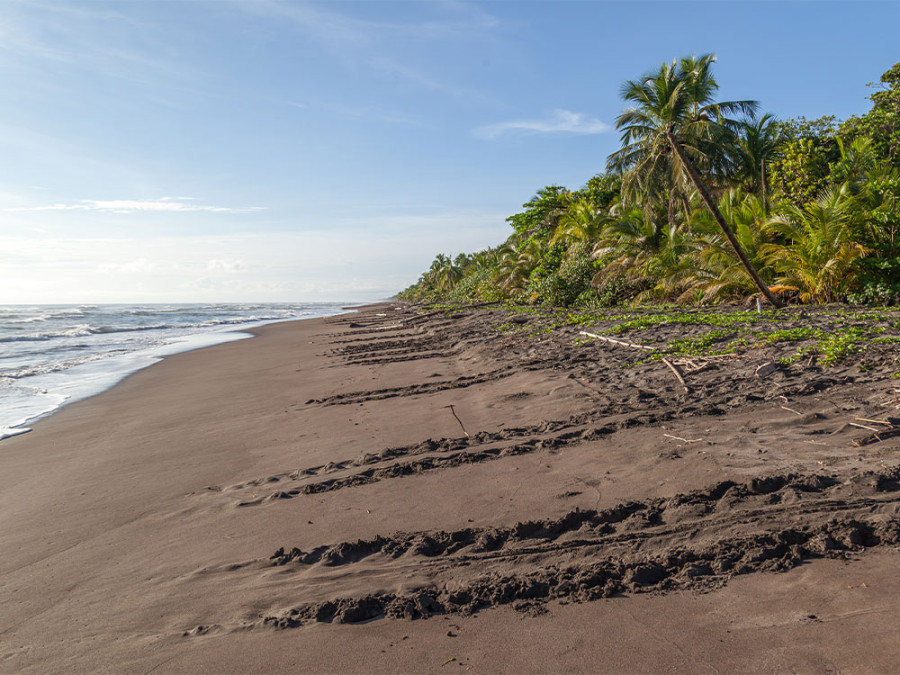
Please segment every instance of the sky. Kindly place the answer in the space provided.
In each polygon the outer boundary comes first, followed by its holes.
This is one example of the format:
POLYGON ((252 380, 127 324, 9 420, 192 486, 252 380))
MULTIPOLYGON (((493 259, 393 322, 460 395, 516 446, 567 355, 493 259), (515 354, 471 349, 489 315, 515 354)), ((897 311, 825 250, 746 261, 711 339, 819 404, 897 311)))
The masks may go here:
POLYGON ((640 2, 442 2, 293 2, 270 0, 58 2, 2 0, 0 7, 0 303, 275 302, 362 301, 386 298, 415 281, 437 253, 470 252, 502 243, 511 231, 505 220, 544 185, 559 184, 575 190, 605 167, 606 157, 620 146, 614 123, 622 108, 620 85, 684 54, 716 53, 720 100, 754 99, 778 118, 863 115, 870 107, 867 85, 898 61, 899 2, 640 2))

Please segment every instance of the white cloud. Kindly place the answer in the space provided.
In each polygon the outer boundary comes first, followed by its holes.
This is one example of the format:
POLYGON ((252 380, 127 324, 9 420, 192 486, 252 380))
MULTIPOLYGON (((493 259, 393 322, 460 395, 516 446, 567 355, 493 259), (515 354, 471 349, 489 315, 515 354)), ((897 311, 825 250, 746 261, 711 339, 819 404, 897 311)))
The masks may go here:
POLYGON ((91 211, 124 214, 139 212, 204 212, 227 213, 244 213, 253 211, 264 210, 264 207, 227 207, 186 203, 195 200, 190 197, 164 197, 156 200, 129 200, 125 199, 113 200, 81 200, 74 204, 56 204, 36 206, 7 208, 6 211, 91 211))
POLYGON ((584 114, 557 108, 549 119, 515 120, 488 125, 479 128, 474 131, 474 135, 479 138, 492 139, 505 134, 513 133, 526 134, 549 133, 565 133, 582 135, 599 134, 610 130, 609 125, 595 118, 590 117, 584 114))
POLYGON ((510 231, 501 215, 460 212, 452 216, 445 213, 400 217, 409 227, 380 228, 367 221, 349 222, 319 231, 140 237, 0 237, 0 280, 0 303, 276 301, 346 301, 387 297, 415 281, 437 252, 458 253, 500 244, 510 231))

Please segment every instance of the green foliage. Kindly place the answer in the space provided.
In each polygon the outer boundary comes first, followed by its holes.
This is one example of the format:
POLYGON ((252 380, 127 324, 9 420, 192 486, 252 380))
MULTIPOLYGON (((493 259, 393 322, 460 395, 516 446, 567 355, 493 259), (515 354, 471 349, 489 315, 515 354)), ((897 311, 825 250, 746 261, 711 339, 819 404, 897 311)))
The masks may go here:
MULTIPOLYGON (((723 235, 707 211, 696 211, 690 223, 696 236, 694 241, 695 249, 691 252, 690 267, 685 279, 687 289, 682 297, 686 299, 688 293, 698 293, 700 300, 706 302, 718 299, 743 299, 753 294, 757 289, 734 249, 723 235)), ((775 271, 762 255, 762 247, 772 241, 766 230, 768 220, 767 205, 762 198, 751 194, 745 194, 740 190, 729 190, 719 199, 719 209, 731 225, 732 231, 761 278, 770 285, 774 279, 775 271)), ((779 200, 775 200, 776 206, 780 206, 779 200)))
POLYGON ((503 300, 503 296, 493 279, 492 269, 481 269, 467 275, 445 296, 448 300, 462 303, 469 302, 491 302, 503 300))
POLYGON ((562 186, 552 185, 543 188, 528 202, 523 205, 524 211, 513 215, 506 219, 510 224, 517 235, 527 238, 536 234, 546 238, 555 230, 557 218, 565 209, 571 198, 571 193, 562 186))
POLYGON ((859 281, 856 289, 847 294, 847 301, 854 304, 874 305, 881 306, 897 304, 900 300, 900 259, 893 257, 869 257, 857 261, 856 272, 859 281))
POLYGON ((856 201, 846 187, 826 190, 817 200, 808 203, 803 207, 791 206, 780 216, 772 220, 767 227, 781 237, 783 243, 764 244, 759 251, 776 270, 778 283, 786 289, 796 291, 803 302, 830 302, 840 299, 855 286, 857 278, 857 262, 868 254, 869 250, 853 238, 855 220, 859 214, 856 201))
POLYGON ((831 365, 838 362, 851 353, 855 352, 860 348, 859 344, 864 332, 861 328, 848 328, 839 332, 831 333, 824 335, 816 348, 818 352, 822 355, 821 364, 825 366, 831 365))
POLYGON ((828 184, 828 170, 832 154, 829 145, 822 141, 806 138, 802 138, 790 142, 783 148, 783 158, 771 166, 771 182, 789 202, 799 206, 813 200, 828 184))
POLYGON ((765 344, 773 344, 781 342, 792 342, 814 338, 817 334, 817 330, 805 327, 797 327, 797 328, 777 330, 764 334, 760 334, 765 344))
POLYGON ((900 63, 897 63, 882 75, 878 83, 872 83, 868 86, 878 88, 870 97, 873 103, 872 109, 865 115, 858 117, 852 117, 842 124, 840 132, 851 138, 861 136, 870 139, 878 157, 888 161, 896 168, 900 168, 900 63))
POLYGON ((712 349, 713 346, 723 341, 733 335, 729 331, 719 330, 711 330, 699 336, 689 337, 673 341, 668 346, 666 351, 671 354, 681 356, 704 356, 727 353, 731 353, 734 349, 733 346, 724 349, 716 350, 712 349))
POLYGON ((528 288, 532 301, 542 305, 566 307, 576 303, 578 299, 591 292, 591 281, 595 272, 594 263, 585 247, 577 247, 567 255, 562 252, 562 248, 557 245, 551 248, 543 263, 532 272, 528 288))
POLYGON ((613 174, 606 174, 600 173, 588 180, 584 187, 572 194, 575 199, 585 199, 598 210, 607 210, 620 195, 622 182, 620 176, 613 174))
POLYGON ((769 167, 781 157, 785 138, 783 125, 779 124, 771 115, 767 114, 755 119, 742 120, 739 124, 735 138, 735 160, 737 179, 747 191, 758 196, 764 204, 764 210, 768 212, 767 200, 769 167))
MULTIPOLYGON (((811 303, 842 301, 871 304, 900 303, 900 125, 900 63, 885 73, 872 97, 872 111, 839 125, 834 117, 777 121, 768 115, 756 116, 754 101, 715 102, 714 56, 709 55, 673 61, 622 87, 628 107, 617 120, 624 146, 608 158, 608 173, 595 175, 575 192, 555 184, 543 188, 508 220, 512 232, 505 244, 471 254, 439 255, 417 282, 399 294, 401 298, 421 302, 447 301, 456 303, 502 301, 521 305, 602 308, 651 303, 706 304, 749 300, 758 293, 811 303), (746 262, 736 252, 735 245, 746 254, 746 262)), ((703 323, 739 333, 729 345, 738 347, 768 339, 785 342, 790 336, 743 334, 731 318, 726 326, 717 319, 672 310, 663 321, 703 323)), ((625 326, 632 319, 622 318, 616 330, 640 330, 640 326, 625 326)))

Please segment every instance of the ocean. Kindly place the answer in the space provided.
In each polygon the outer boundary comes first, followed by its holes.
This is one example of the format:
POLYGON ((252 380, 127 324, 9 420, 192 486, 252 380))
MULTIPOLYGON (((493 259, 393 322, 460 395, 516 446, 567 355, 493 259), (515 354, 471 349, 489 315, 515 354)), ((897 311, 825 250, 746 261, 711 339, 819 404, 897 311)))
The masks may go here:
POLYGON ((42 305, 26 306, 0 306, 0 439, 30 431, 28 424, 66 404, 98 393, 112 386, 129 374, 152 364, 170 354, 249 337, 243 330, 278 321, 335 315, 342 312, 342 304, 312 303, 303 304, 42 305))

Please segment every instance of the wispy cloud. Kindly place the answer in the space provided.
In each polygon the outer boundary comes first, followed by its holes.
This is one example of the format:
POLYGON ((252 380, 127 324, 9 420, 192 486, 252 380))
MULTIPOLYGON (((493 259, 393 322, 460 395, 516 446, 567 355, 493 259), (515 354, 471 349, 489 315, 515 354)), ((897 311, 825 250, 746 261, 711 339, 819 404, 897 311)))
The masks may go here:
POLYGON ((481 46, 495 38, 500 25, 499 20, 477 5, 461 2, 417 3, 393 21, 367 17, 363 14, 336 10, 336 4, 286 2, 282 0, 232 0, 233 4, 245 13, 277 20, 282 24, 288 24, 352 69, 367 68, 388 79, 400 80, 421 88, 446 91, 452 95, 476 95, 466 88, 447 83, 427 71, 428 53, 438 44, 455 45, 459 50, 473 44, 481 46))
POLYGON ((88 211, 123 214, 142 212, 175 212, 186 213, 191 212, 242 213, 265 210, 265 207, 230 207, 198 204, 192 203, 195 198, 187 197, 165 197, 155 200, 82 200, 73 204, 56 204, 9 208, 5 211, 88 211))
POLYGON ((115 6, 102 7, 55 2, 11 2, 3 4, 0 14, 0 62, 11 69, 24 71, 33 79, 46 72, 42 65, 80 67, 95 75, 133 82, 152 82, 157 89, 177 87, 177 91, 184 92, 203 80, 202 75, 183 59, 173 59, 170 39, 164 32, 149 30, 154 27, 135 18, 135 13, 121 10, 115 6))
POLYGON ((544 119, 524 119, 507 121, 479 127, 473 132, 476 137, 487 139, 493 139, 506 134, 571 134, 584 135, 599 134, 610 130, 610 126, 598 119, 590 117, 584 114, 561 109, 556 109, 551 117, 544 119))

